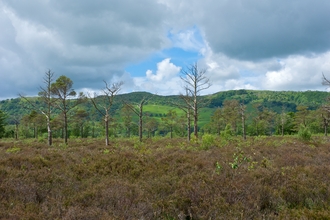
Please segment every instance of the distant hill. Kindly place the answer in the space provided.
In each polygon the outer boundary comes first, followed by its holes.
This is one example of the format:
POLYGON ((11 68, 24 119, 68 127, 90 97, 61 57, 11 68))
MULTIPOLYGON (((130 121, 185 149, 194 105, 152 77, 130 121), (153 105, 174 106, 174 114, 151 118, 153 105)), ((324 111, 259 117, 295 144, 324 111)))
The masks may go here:
POLYGON ((209 107, 211 108, 221 106, 224 101, 233 99, 238 100, 242 103, 247 104, 256 103, 260 103, 261 105, 279 113, 284 105, 287 111, 296 111, 296 106, 301 105, 308 106, 310 110, 313 110, 324 104, 329 96, 329 92, 315 91, 277 91, 267 91, 245 90, 231 90, 229 91, 219 92, 207 97, 210 101, 209 107))
MULTIPOLYGON (((228 91, 225 91, 199 97, 205 104, 204 108, 210 109, 214 109, 222 106, 225 100, 232 100, 234 99, 246 105, 253 105, 254 103, 258 103, 263 106, 278 113, 282 111, 283 105, 287 112, 291 111, 295 112, 298 105, 303 105, 308 106, 310 110, 316 109, 326 102, 329 93, 320 91, 305 91, 301 92, 293 91, 267 91, 245 90, 232 90, 228 91)), ((181 101, 179 95, 163 96, 158 95, 145 92, 132 92, 134 93, 122 94, 117 95, 112 110, 114 112, 120 108, 123 103, 139 103, 144 97, 148 97, 148 105, 159 106, 158 111, 154 113, 160 114, 161 109, 167 110, 175 107, 174 103, 181 101)), ((24 115, 30 113, 31 109, 26 108, 26 102, 18 98, 10 99, 0 101, 0 109, 10 115, 24 115)), ((83 108, 91 112, 93 111, 93 107, 90 102, 86 102, 78 108, 83 108)), ((37 104, 40 104, 37 98, 29 98, 37 104)), ((103 100, 99 96, 98 101, 103 100)), ((206 111, 211 113, 214 111, 206 111)))

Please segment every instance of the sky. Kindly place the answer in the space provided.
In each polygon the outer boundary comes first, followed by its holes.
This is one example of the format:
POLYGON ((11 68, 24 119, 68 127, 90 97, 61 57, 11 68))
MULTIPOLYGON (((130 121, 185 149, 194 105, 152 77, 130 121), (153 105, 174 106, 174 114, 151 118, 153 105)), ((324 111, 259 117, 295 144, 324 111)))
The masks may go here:
POLYGON ((201 95, 211 94, 221 91, 241 89, 287 91, 300 91, 313 90, 326 91, 330 90, 322 85, 322 74, 330 78, 330 0, 248 0, 92 0, 0 0, 0 100, 17 97, 21 94, 35 97, 43 84, 43 78, 48 70, 54 71, 55 79, 62 75, 69 77, 73 82, 73 89, 79 92, 100 94, 105 85, 104 81, 110 84, 122 81, 121 93, 144 91, 160 95, 177 95, 183 92, 182 71, 186 69, 195 62, 201 70, 206 70, 206 75, 212 84, 210 88, 202 91, 201 95))

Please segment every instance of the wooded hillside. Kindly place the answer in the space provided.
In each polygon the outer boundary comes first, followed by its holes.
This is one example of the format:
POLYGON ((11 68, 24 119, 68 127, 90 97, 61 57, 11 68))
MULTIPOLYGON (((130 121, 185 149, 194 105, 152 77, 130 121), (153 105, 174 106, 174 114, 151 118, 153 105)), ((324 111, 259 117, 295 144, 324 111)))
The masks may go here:
MULTIPOLYGON (((239 110, 239 105, 244 106, 246 124, 248 135, 273 134, 280 134, 282 128, 282 134, 291 134, 297 132, 301 123, 306 124, 313 133, 323 133, 329 117, 320 111, 321 107, 327 102, 328 93, 319 91, 306 91, 302 92, 286 91, 264 91, 242 90, 231 90, 198 97, 200 105, 198 127, 199 132, 220 133, 229 123, 234 134, 238 135, 243 134, 239 110), (303 110, 308 112, 302 114, 303 110), (296 113, 300 108, 300 113, 296 113)), ((182 100, 179 95, 162 96, 144 92, 135 92, 126 94, 117 94, 110 109, 111 125, 111 130, 109 135, 120 136, 136 135, 138 131, 138 116, 124 108, 127 103, 136 106, 142 100, 147 98, 143 107, 144 129, 144 135, 149 137, 155 135, 167 135, 172 130, 178 136, 184 136, 186 120, 184 111, 180 107, 182 100), (173 121, 171 128, 168 124, 171 116, 173 121)), ((43 108, 41 100, 37 97, 31 97, 26 100, 21 98, 9 99, 0 101, 0 110, 7 115, 7 135, 12 136, 16 129, 20 136, 31 137, 40 135, 45 133, 44 119, 33 118, 40 114, 35 108, 43 108), (34 108, 30 107, 33 102, 34 108)), ((94 107, 90 99, 86 99, 83 103, 73 109, 68 116, 70 125, 69 130, 69 136, 94 137, 103 136, 103 117, 94 107)), ((55 138, 62 136, 61 114, 59 110, 54 109, 52 120, 55 138)), ((101 96, 95 97, 95 103, 102 105, 105 99, 101 96)))

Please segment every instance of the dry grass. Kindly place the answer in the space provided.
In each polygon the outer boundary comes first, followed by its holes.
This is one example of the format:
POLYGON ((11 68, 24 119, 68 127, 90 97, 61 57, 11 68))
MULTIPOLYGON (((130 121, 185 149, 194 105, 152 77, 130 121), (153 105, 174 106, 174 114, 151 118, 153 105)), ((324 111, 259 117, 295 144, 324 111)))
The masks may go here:
POLYGON ((201 144, 186 143, 184 139, 161 139, 147 140, 141 144, 136 139, 115 139, 109 147, 104 146, 103 140, 81 139, 70 140, 68 146, 61 144, 61 140, 55 140, 55 145, 49 148, 46 144, 32 140, 18 141, 4 140, 0 141, 0 219, 330 219, 330 145, 328 141, 320 137, 309 143, 302 142, 293 137, 259 137, 248 139, 245 143, 236 138, 229 141, 216 140, 213 147, 204 148, 201 144))

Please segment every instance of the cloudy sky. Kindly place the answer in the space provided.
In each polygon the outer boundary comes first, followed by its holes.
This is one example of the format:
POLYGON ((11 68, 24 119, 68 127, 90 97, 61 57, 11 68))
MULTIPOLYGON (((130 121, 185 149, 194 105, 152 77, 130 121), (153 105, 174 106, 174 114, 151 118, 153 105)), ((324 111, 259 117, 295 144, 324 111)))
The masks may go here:
POLYGON ((104 87, 103 79, 109 83, 124 81, 122 92, 146 91, 162 95, 177 95, 182 91, 181 70, 196 62, 200 68, 205 68, 212 85, 204 94, 210 94, 220 91, 237 89, 272 90, 292 90, 296 91, 313 90, 327 91, 321 84, 322 73, 330 78, 330 0, 248 0, 82 0, 0 0, 0 99, 15 98, 19 93, 31 96, 37 95, 44 73, 49 69, 55 73, 56 78, 63 74, 73 80, 75 91, 98 91, 104 87))

